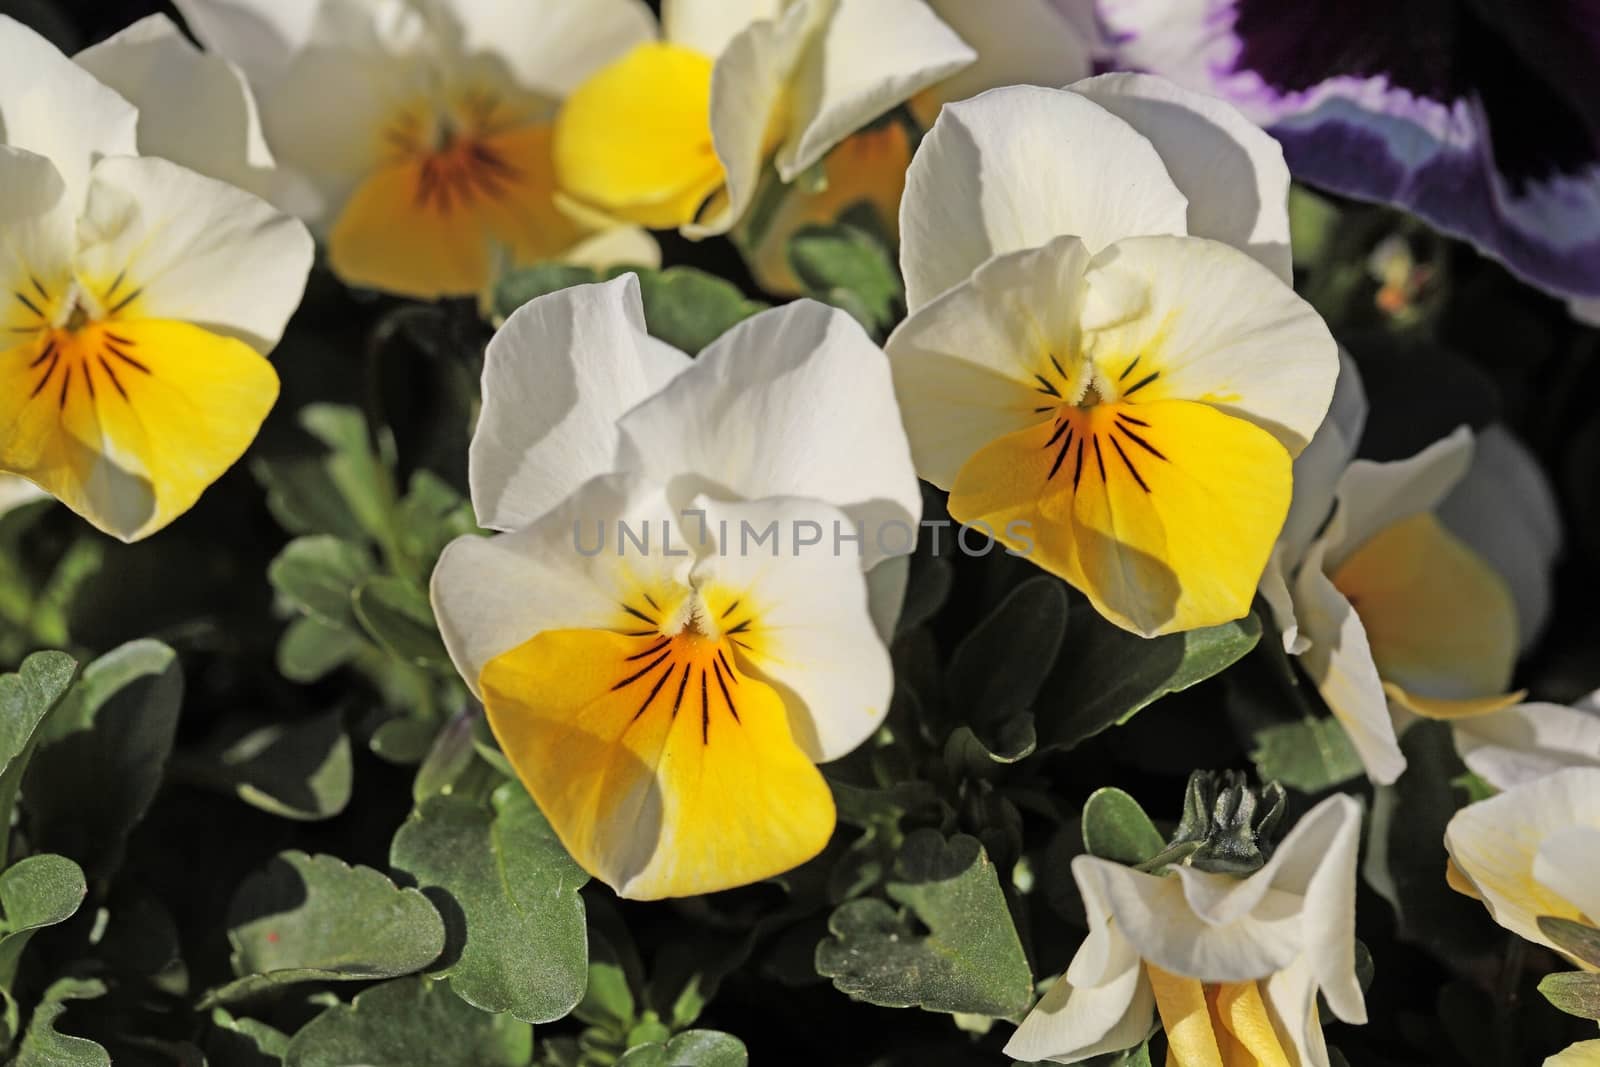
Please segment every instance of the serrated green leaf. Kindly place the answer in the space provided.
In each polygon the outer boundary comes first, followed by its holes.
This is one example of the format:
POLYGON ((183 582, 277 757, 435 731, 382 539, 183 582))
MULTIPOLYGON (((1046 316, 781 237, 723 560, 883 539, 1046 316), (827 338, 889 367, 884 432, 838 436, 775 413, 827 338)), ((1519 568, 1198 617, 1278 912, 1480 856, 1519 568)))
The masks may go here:
POLYGON ((83 873, 76 863, 62 856, 46 853, 24 858, 0 873, 0 986, 9 991, 12 987, 22 953, 35 930, 63 922, 75 913, 88 892, 83 873))
POLYGON ((253 729, 228 745, 217 757, 216 771, 220 780, 227 783, 242 800, 262 810, 290 819, 317 820, 340 814, 349 802, 353 784, 353 763, 350 743, 338 710, 294 722, 274 724, 253 729))
POLYGON ((764 309, 768 305, 748 298, 730 282, 692 267, 680 266, 659 270, 640 268, 619 268, 609 272, 608 277, 630 272, 638 275, 648 331, 652 335, 691 355, 695 355, 737 323, 764 309))
POLYGON ((429 565, 423 569, 428 570, 446 545, 455 538, 478 531, 473 508, 452 486, 429 470, 419 470, 412 477, 405 496, 398 505, 395 520, 396 532, 402 544, 412 557, 429 565))
POLYGON ((369 552, 361 546, 329 536, 316 535, 299 538, 287 545, 269 567, 268 576, 275 590, 297 609, 327 626, 359 634, 361 627, 354 611, 354 593, 366 581, 377 573, 369 552))
POLYGON ((41 1002, 35 1009, 12 1067, 111 1067, 111 1059, 105 1048, 96 1042, 62 1033, 56 1029, 56 1024, 68 1009, 68 1002, 75 1000, 92 1000, 104 995, 107 987, 98 980, 70 978, 62 978, 46 990, 41 1002))
POLYGON ((1083 809, 1083 840, 1086 851, 1091 855, 1129 866, 1136 866, 1152 858, 1162 851, 1167 842, 1135 799, 1120 789, 1105 787, 1091 794, 1083 809))
POLYGON ((584 906, 578 892, 589 876, 571 860, 548 824, 519 783, 505 783, 493 795, 493 811, 460 795, 432 796, 400 827, 391 850, 391 865, 406 872, 436 901, 442 893, 455 907, 443 909, 450 918, 446 965, 431 972, 435 978, 449 978, 456 994, 469 1003, 491 1012, 507 1012, 527 1022, 549 1022, 566 1016, 583 996, 587 972, 587 941, 584 906))
POLYGON ((919 1006, 931 1011, 1014 1017, 1026 1009, 1031 999, 1032 977, 993 865, 976 839, 958 834, 947 842, 937 831, 924 829, 909 835, 904 843, 887 893, 928 928, 921 936, 901 913, 880 899, 853 900, 835 910, 829 922, 830 938, 817 947, 816 969, 851 997, 887 1007, 919 1006))
POLYGON ((26 658, 16 673, 0 676, 0 866, 4 865, 8 852, 9 834, 17 793, 39 737, 41 725, 66 694, 77 671, 76 660, 62 652, 39 652, 26 658))
POLYGON ((580 284, 592 283, 600 278, 593 268, 559 263, 545 263, 522 268, 508 272, 499 281, 494 290, 493 306, 498 316, 507 317, 528 302, 541 296, 580 284))
POLYGON ((347 864, 336 858, 293 851, 281 853, 265 868, 245 880, 231 903, 228 922, 234 972, 241 977, 207 995, 202 1007, 243 1000, 289 984, 313 980, 332 981, 390 978, 418 971, 434 963, 445 947, 445 927, 435 907, 417 889, 400 889, 379 871, 347 864))
POLYGON ((392 491, 391 456, 375 452, 366 417, 358 408, 316 402, 300 412, 301 425, 330 450, 323 462, 328 475, 361 528, 369 537, 382 542, 390 522, 390 495, 392 491))
POLYGON ((849 224, 839 223, 832 225, 812 224, 801 228, 790 238, 787 254, 791 270, 812 295, 824 299, 841 292, 849 295, 865 315, 863 326, 881 336, 903 312, 904 289, 895 263, 885 246, 871 234, 849 224))
POLYGON ((412 977, 383 983, 359 994, 352 1004, 334 1006, 305 1026, 290 1041, 284 1061, 288 1067, 494 1067, 524 1067, 533 1055, 532 1026, 507 1014, 493 1015, 476 1009, 455 995, 447 983, 412 977))
POLYGON ((285 630, 277 647, 276 662, 279 672, 290 681, 305 684, 317 682, 336 669, 347 664, 367 646, 362 636, 345 629, 328 625, 311 616, 294 619, 285 630))
POLYGON ((184 691, 182 669, 172 648, 151 639, 126 644, 91 663, 39 730, 38 746, 25 774, 23 789, 35 850, 64 854, 78 863, 92 884, 108 878, 121 863, 126 836, 141 820, 161 783, 172 747, 184 691))
POLYGON ((1041 747, 1070 748, 1113 725, 1123 722, 1165 695, 1186 689, 1226 669, 1254 648, 1262 633, 1259 619, 1252 614, 1236 622, 1149 639, 1124 631, 1087 610, 1073 612, 1065 641, 1072 654, 1060 657, 1044 689, 1061 702, 1052 708, 1042 702, 1034 709, 1041 747))
POLYGON ((352 603, 354 614, 367 634, 380 646, 399 659, 417 666, 445 666, 450 661, 438 629, 427 595, 408 581, 391 575, 369 578, 354 590, 352 603))
POLYGON ((1536 920, 1540 931, 1554 944, 1576 960, 1594 967, 1600 967, 1600 929, 1572 920, 1551 916, 1541 916, 1536 920))
POLYGON ((749 1060, 748 1052, 744 1043, 732 1035, 712 1030, 688 1030, 665 1041, 631 1048, 616 1062, 618 1067, 747 1067, 749 1060))
POLYGON ((1567 1014, 1590 1020, 1600 1020, 1600 974, 1583 972, 1549 974, 1539 982, 1538 990, 1554 1007, 1567 1014))
POLYGON ((1258 731, 1255 736, 1256 746, 1250 755, 1262 781, 1276 780, 1289 787, 1308 793, 1321 792, 1364 774, 1364 766, 1342 725, 1333 717, 1316 717, 1288 723, 1275 724, 1258 731))

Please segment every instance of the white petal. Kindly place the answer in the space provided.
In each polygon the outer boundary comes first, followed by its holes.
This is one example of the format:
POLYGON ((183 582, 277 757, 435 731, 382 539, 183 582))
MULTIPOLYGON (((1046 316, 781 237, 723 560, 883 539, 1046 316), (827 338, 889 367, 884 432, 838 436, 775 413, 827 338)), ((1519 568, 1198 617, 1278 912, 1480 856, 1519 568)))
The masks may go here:
POLYGON ((1507 790, 1568 767, 1600 767, 1600 716, 1591 710, 1544 703, 1527 703, 1486 715, 1463 719, 1453 724, 1456 748, 1469 769, 1498 790, 1507 790))
POLYGON ((1365 424, 1367 405, 1364 388, 1354 362, 1341 347, 1339 355, 1339 372, 1328 414, 1304 451, 1296 458, 1294 466, 1294 495, 1280 540, 1286 560, 1291 567, 1298 564, 1331 513, 1339 480, 1355 456, 1365 424))
POLYGON ((641 228, 629 226, 621 226, 607 229, 583 239, 562 254, 562 262, 604 270, 618 266, 630 266, 658 268, 661 262, 661 247, 649 232, 641 228))
POLYGON ((1338 349, 1324 321, 1313 308, 1256 261, 1220 242, 1197 238, 1155 236, 1122 239, 1096 255, 1089 269, 1085 324, 1112 323, 1088 339, 1095 362, 1107 376, 1125 372, 1131 358, 1148 353, 1142 372, 1159 371, 1160 377, 1139 399, 1165 398, 1202 401, 1271 432, 1293 457, 1303 450, 1328 412, 1339 371, 1338 349))
POLYGON ((1573 827, 1600 828, 1600 769, 1585 767, 1559 771, 1464 808, 1451 819, 1445 834, 1446 847, 1457 868, 1469 880, 1498 924, 1522 938, 1555 948, 1538 929, 1536 919, 1541 916, 1579 918, 1579 906, 1535 877, 1535 859, 1542 844, 1554 834, 1573 827))
POLYGON ((307 190, 291 176, 278 169, 265 141, 253 96, 241 72, 219 55, 201 53, 165 15, 152 15, 76 56, 76 62, 139 107, 139 154, 161 157, 251 192, 297 215, 312 212, 316 204, 302 199, 307 190))
POLYGON ((127 284, 138 287, 137 307, 142 318, 185 321, 222 335, 234 337, 265 353, 275 346, 302 296, 315 248, 306 227, 251 194, 153 157, 105 159, 95 168, 85 217, 80 224, 79 268, 91 276, 111 278, 126 270, 127 284))
POLYGON ((65 183, 73 210, 81 209, 89 183, 89 173, 96 159, 104 156, 137 154, 137 112, 127 101, 70 60, 36 32, 6 15, 0 17, 0 123, 0 143, 45 156, 53 162, 65 183))
POLYGON ((783 696, 795 740, 812 761, 825 762, 849 753, 876 730, 886 714, 894 683, 889 655, 870 615, 860 557, 835 539, 851 523, 841 510, 815 500, 783 497, 731 504, 697 496, 691 507, 704 512, 707 531, 716 545, 716 555, 700 561, 694 575, 732 589, 755 619, 751 647, 742 658, 783 696), (777 533, 769 548, 756 540, 775 523, 777 533))
POLYGON ((1258 585, 1258 593, 1266 603, 1280 632, 1284 651, 1291 655, 1301 655, 1311 643, 1300 631, 1295 612, 1293 596, 1288 585, 1288 576, 1290 569, 1284 562, 1284 547, 1281 543, 1275 546, 1258 585))
POLYGON ((737 34, 756 21, 777 19, 784 5, 781 0, 663 0, 661 7, 663 36, 668 42, 690 48, 712 57, 719 56, 737 34))
POLYGON ((444 642, 463 680, 476 692, 480 674, 489 661, 546 630, 572 628, 610 628, 616 621, 619 603, 631 590, 630 575, 666 575, 686 581, 692 558, 666 558, 658 533, 668 523, 674 545, 688 544, 660 491, 628 476, 606 476, 590 481, 539 520, 515 532, 487 537, 468 536, 457 539, 442 554, 431 579, 431 598, 444 642), (650 530, 652 555, 637 552, 630 543, 624 552, 618 522, 635 532, 650 530))
POLYGON ((1575 1043, 1559 1053, 1543 1061, 1543 1067, 1600 1067, 1600 1040, 1592 1040, 1575 1043))
POLYGON ((1064 976, 1057 980, 1024 1019, 1002 1050, 1014 1060, 1029 1062, 1044 1060, 1070 1064, 1137 1045, 1149 1032, 1153 1022, 1154 996, 1138 956, 1129 953, 1129 964, 1113 978, 1098 987, 1076 988, 1064 976))
POLYGON ((1092 71, 1090 44, 1075 24, 1046 0, 1008 0, 1002 3, 974 4, 967 0, 928 0, 937 15, 977 53, 977 61, 931 88, 931 97, 940 102, 962 100, 994 87, 1017 84, 1058 86, 1081 79, 1092 71))
POLYGON ((1301 632, 1310 643, 1300 660, 1334 715, 1344 727, 1373 782, 1390 785, 1406 767, 1388 710, 1388 704, 1364 629, 1353 607, 1325 575, 1322 562, 1323 545, 1314 546, 1294 585, 1295 612, 1301 632))
POLYGON ((1553 490, 1537 459, 1508 429, 1496 423, 1478 434, 1470 468, 1437 509, 1440 520, 1505 578, 1516 602, 1521 648, 1525 650, 1535 642, 1542 631, 1550 609, 1552 594, 1552 568, 1562 548, 1561 521, 1553 490))
POLYGON ((627 274, 605 283, 576 286, 535 299, 513 313, 488 345, 483 374, 483 407, 469 452, 469 482, 479 525, 489 529, 512 530, 534 521, 591 478, 617 470, 618 418, 632 406, 655 393, 690 365, 689 357, 647 335, 637 275, 627 274))
POLYGON ((173 0, 195 37, 209 49, 238 64, 253 81, 269 80, 282 74, 293 56, 309 39, 320 0, 173 0))
POLYGON ((1041 399, 1036 376, 1047 365, 1049 347, 1064 355, 1080 349, 1080 319, 1089 255, 1079 239, 1062 236, 1039 248, 999 255, 980 266, 973 276, 915 311, 889 338, 887 350, 918 474, 940 488, 949 489, 962 466, 983 447, 1003 436, 1038 424, 1041 399))
POLYGON ((1090 856, 1077 856, 1072 863, 1073 875, 1087 899, 1092 893, 1105 903, 1115 923, 1142 958, 1171 972, 1209 982, 1256 980, 1288 966, 1299 953, 1298 899, 1266 888, 1250 913, 1225 924, 1213 924, 1195 913, 1188 898, 1196 892, 1191 883, 1209 880, 1226 881, 1230 885, 1216 889, 1218 893, 1234 890, 1252 894, 1256 887, 1242 888, 1237 879, 1179 868, 1188 878, 1154 876, 1090 856))
POLYGON ((33 501, 46 498, 49 494, 25 479, 16 476, 0 474, 0 516, 33 501))
POLYGON ((1595 877, 1597 864, 1600 860, 1600 826, 1588 825, 1567 827, 1556 831, 1541 841, 1534 861, 1533 874, 1536 881, 1569 902, 1587 917, 1600 916, 1600 881, 1595 877))
POLYGON ((773 124, 782 121, 782 110, 791 77, 798 66, 814 30, 818 0, 789 5, 777 18, 753 22, 735 35, 714 63, 711 88, 710 125, 714 148, 725 172, 726 189, 701 221, 684 226, 682 232, 693 239, 725 233, 739 222, 755 197, 773 124))
POLYGON ((849 314, 805 299, 755 315, 732 328, 697 357, 690 369, 621 418, 620 469, 635 470, 672 487, 675 502, 700 494, 750 500, 773 496, 809 497, 837 506, 865 528, 863 566, 870 567, 887 555, 904 554, 907 527, 914 533, 921 514, 921 496, 895 400, 887 359, 849 314))
POLYGON ((0 306, 0 329, 6 337, 5 348, 23 331, 36 329, 52 309, 43 304, 35 282, 48 292, 60 294, 71 281, 75 221, 73 204, 61 175, 49 159, 24 150, 0 145, 0 295, 6 296, 6 303, 0 306), (21 293, 23 300, 11 296, 21 293))
POLYGON ((886 558, 868 570, 866 575, 869 610, 879 637, 887 644, 892 643, 902 611, 909 579, 910 555, 898 555, 886 558))
POLYGON ((1158 76, 1133 73, 1104 74, 1069 86, 1129 124, 1154 144, 1175 184, 1188 199, 1188 234, 1222 241, 1250 255, 1292 286, 1293 280, 1287 200, 1291 178, 1278 142, 1225 101, 1180 87, 1158 76))
POLYGON ((1600 298, 1590 300, 1575 300, 1569 301, 1569 310, 1573 317, 1586 325, 1600 327, 1600 298))
POLYGON ((1322 1025, 1317 1008, 1317 986, 1309 958, 1302 957, 1286 968, 1269 977, 1261 986, 1262 995, 1280 1042, 1287 1049, 1292 1047, 1294 1055, 1289 1058, 1303 1067, 1330 1067, 1322 1025))
POLYGON ((831 9, 796 74, 791 93, 790 131, 774 162, 781 178, 791 182, 839 142, 920 91, 974 63, 978 55, 921 0, 832 0, 831 9))
POLYGON ((657 25, 647 6, 639 0, 448 0, 448 6, 460 26, 462 47, 469 53, 486 53, 502 59, 520 86, 558 100, 566 95, 594 71, 656 36, 657 25))
POLYGON ((1127 124, 1076 93, 1029 86, 994 89, 970 100, 946 106, 911 160, 901 212, 901 259, 909 307, 914 310, 965 278, 994 254, 1041 246, 1059 235, 1082 237, 1092 252, 1133 234, 1185 234, 1187 204, 1150 142, 1127 124))
POLYGON ((1336 494, 1337 512, 1323 537, 1328 547, 1324 566, 1331 574, 1370 538, 1393 523, 1434 509, 1466 474, 1473 454, 1473 434, 1463 426, 1408 459, 1390 462, 1358 460, 1351 463, 1340 480, 1336 494))

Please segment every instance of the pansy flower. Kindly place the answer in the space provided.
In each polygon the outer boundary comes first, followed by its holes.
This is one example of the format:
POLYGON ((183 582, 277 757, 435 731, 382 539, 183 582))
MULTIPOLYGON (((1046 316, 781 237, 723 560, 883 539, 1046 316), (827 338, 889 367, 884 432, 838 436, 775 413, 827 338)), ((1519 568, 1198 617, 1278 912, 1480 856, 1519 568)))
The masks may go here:
POLYGON ((0 75, 0 452, 0 471, 24 476, 107 533, 129 541, 149 536, 186 511, 250 444, 278 394, 278 378, 266 359, 301 296, 314 250, 305 227, 252 195, 164 160, 133 157, 137 112, 19 23, 0 18, 0 43, 9 59, 0 75))
POLYGON ((480 525, 505 533, 457 540, 443 555, 432 579, 433 606, 460 674, 479 693, 506 756, 577 862, 625 896, 651 898, 708 892, 765 878, 807 860, 824 846, 835 823, 831 795, 814 765, 846 754, 878 728, 893 680, 865 568, 910 551, 921 504, 883 355, 847 314, 806 300, 759 314, 731 330, 693 360, 646 334, 636 277, 625 275, 609 283, 575 287, 539 298, 513 314, 490 345, 484 376, 484 408, 471 451, 471 490, 480 525))
POLYGON ((556 208, 550 126, 559 100, 594 70, 650 36, 651 17, 637 0, 433 0, 429 2, 325 0, 310 10, 269 0, 186 0, 181 5, 202 40, 250 72, 261 104, 268 145, 281 161, 311 179, 322 198, 321 226, 333 270, 349 283, 423 299, 481 294, 506 267, 550 260, 653 263, 658 254, 646 235, 578 223, 556 208))
POLYGON ((1224 105, 1147 76, 1111 75, 1061 90, 1012 86, 946 107, 913 159, 902 209, 902 264, 911 313, 887 346, 918 472, 948 492, 951 516, 985 531, 1082 590, 1104 616, 1123 627, 1148 636, 1221 623, 1244 615, 1289 507, 1291 458, 1307 444, 1327 408, 1337 372, 1337 349, 1321 318, 1288 287, 1287 173, 1273 141, 1224 105))
POLYGON ((793 182, 841 140, 916 93, 972 63, 975 53, 920 0, 665 0, 661 40, 640 45, 575 88, 563 105, 555 133, 556 168, 563 190, 588 211, 657 228, 679 228, 692 237, 726 232, 740 220, 753 201, 764 165, 770 158, 782 182, 793 182))
POLYGON ((1600 297, 1600 99, 1591 74, 1600 57, 1600 31, 1592 5, 1564 1, 1542 5, 1434 4, 1391 7, 1310 2, 1288 8, 1265 0, 1214 0, 1176 5, 1166 0, 1098 0, 1118 62, 1227 99, 1279 138, 1296 177, 1345 195, 1394 204, 1491 254, 1532 284, 1567 297, 1600 297))
POLYGON ((1085 905, 1091 930, 1066 970, 1024 1020, 1004 1050, 1013 1059, 1076 1063, 1139 1045, 1158 1019, 1167 1036, 1169 1066, 1204 1067, 1244 1064, 1280 1067, 1329 1067, 1318 1009, 1319 995, 1337 1018, 1356 1025, 1367 1021, 1363 995, 1355 974, 1355 880, 1361 828, 1361 808, 1353 798, 1337 795, 1320 803, 1297 822, 1262 868, 1244 877, 1176 865, 1165 874, 1148 873, 1090 855, 1074 858, 1071 872, 1085 905))

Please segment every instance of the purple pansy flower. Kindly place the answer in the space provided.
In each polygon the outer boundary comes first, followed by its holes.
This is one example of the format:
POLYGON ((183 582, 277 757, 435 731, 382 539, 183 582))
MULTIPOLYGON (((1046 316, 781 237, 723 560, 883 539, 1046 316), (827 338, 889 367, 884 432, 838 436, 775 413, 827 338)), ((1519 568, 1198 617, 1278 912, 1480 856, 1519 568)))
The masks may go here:
POLYGON ((1600 298, 1600 32, 1600 0, 1543 0, 1535 5, 1508 0, 1236 0, 1099 0, 1099 9, 1120 66, 1151 71, 1229 100, 1281 140, 1292 171, 1303 180, 1349 196, 1394 204, 1473 244, 1534 285, 1568 298, 1600 298))

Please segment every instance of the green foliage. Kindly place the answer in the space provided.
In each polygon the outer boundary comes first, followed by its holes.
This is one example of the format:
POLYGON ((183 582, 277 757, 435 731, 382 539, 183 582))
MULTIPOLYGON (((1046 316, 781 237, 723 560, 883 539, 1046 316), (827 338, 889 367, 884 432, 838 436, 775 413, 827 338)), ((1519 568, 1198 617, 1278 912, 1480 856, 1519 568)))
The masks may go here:
POLYGON ((106 987, 100 980, 63 978, 46 990, 30 1021, 13 1062, 13 1067, 110 1067, 112 1060, 105 1048, 96 1042, 60 1032, 55 1026, 74 1001, 92 1000, 105 995, 106 987))
POLYGON ((533 1052, 532 1026, 509 1015, 483 1014, 453 994, 448 983, 409 976, 380 984, 357 995, 351 1004, 333 1006, 305 1026, 289 1041, 283 1062, 288 1067, 357 1067, 374 1064, 404 1064, 408 1067, 458 1067, 464 1063, 479 1067, 525 1067, 533 1052))
POLYGON ((811 224, 800 229, 790 239, 787 254, 791 269, 812 296, 850 311, 876 337, 882 338, 904 312, 904 288, 891 251, 877 235, 856 225, 842 222, 830 225, 811 224))
POLYGON ((9 992, 13 985, 22 953, 35 930, 67 921, 77 910, 89 891, 82 871, 71 859, 43 852, 19 861, 0 873, 0 986, 9 992))
POLYGON ((292 723, 273 723, 250 728, 212 754, 189 763, 195 777, 236 794, 241 800, 271 814, 295 820, 320 820, 340 814, 349 803, 353 788, 354 769, 350 743, 340 714, 335 710, 292 723))
POLYGON ((1570 972, 1547 975, 1538 985, 1539 992, 1555 1007, 1566 1014, 1585 1019, 1600 1021, 1600 975, 1584 972, 1570 972))
POLYGON ((664 1041, 634 1047, 616 1061, 618 1067, 746 1067, 749 1061, 748 1053, 743 1043, 731 1035, 710 1030, 690 1030, 664 1041))
POLYGON ((1166 845, 1165 839, 1134 798, 1120 789, 1105 787, 1092 794, 1084 806, 1082 828, 1084 848, 1091 855, 1129 866, 1137 866, 1155 857, 1166 845))
POLYGON ((1592 967, 1600 968, 1600 929, 1577 921, 1551 916, 1540 916, 1537 921, 1540 931, 1558 947, 1578 961, 1592 967))
POLYGON ((1343 727, 1335 718, 1325 716, 1269 726, 1256 733, 1256 747, 1250 755, 1262 779, 1272 779, 1304 792, 1317 793, 1362 775, 1364 771, 1360 758, 1343 727))

